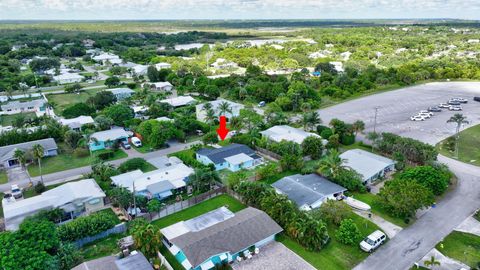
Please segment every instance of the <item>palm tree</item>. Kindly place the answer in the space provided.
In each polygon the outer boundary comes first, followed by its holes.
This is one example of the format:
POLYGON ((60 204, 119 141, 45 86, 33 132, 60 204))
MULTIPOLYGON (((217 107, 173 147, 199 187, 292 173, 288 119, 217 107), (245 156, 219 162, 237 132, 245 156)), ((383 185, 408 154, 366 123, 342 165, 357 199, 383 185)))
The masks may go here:
POLYGON ((206 112, 205 119, 207 123, 209 123, 213 125, 214 121, 215 121, 216 117, 214 110, 210 108, 206 112))
POLYGON ((424 261, 424 265, 428 267, 433 268, 436 266, 440 266, 441 265, 440 261, 437 261, 435 257, 436 256, 430 256, 432 257, 428 260, 424 261))
POLYGON ((212 109, 212 104, 208 102, 209 103, 205 103, 202 108, 204 111, 208 111, 208 110, 212 109))
POLYGON ((244 88, 240 88, 239 91, 239 98, 241 99, 245 99, 248 93, 246 89, 244 88))
POLYGON ((361 120, 357 120, 352 124, 352 128, 354 132, 355 137, 360 131, 361 134, 365 128, 365 123, 361 120))
POLYGON ((39 145, 40 144, 35 144, 34 146, 33 144, 32 151, 33 157, 36 158, 39 166, 39 170, 41 182, 43 183, 42 169, 41 164, 41 160, 44 155, 44 150, 43 146, 39 145))
POLYGON ((467 117, 462 114, 456 113, 458 114, 454 114, 448 121, 447 119, 447 123, 455 123, 457 124, 456 128, 455 141, 455 158, 458 158, 458 142, 460 129, 463 124, 467 124, 470 122, 466 120, 467 117))
POLYGON ((220 103, 218 108, 219 110, 219 115, 225 115, 228 111, 228 113, 232 113, 232 111, 231 107, 229 103, 225 101, 224 101, 220 103))
POLYGON ((326 157, 326 158, 322 160, 320 164, 319 171, 320 173, 333 178, 337 177, 337 176, 339 172, 344 166, 343 164, 344 160, 340 157, 340 153, 336 150, 332 149, 326 157))
POLYGON ((317 125, 322 123, 322 121, 320 117, 318 112, 316 111, 314 111, 308 114, 308 121, 307 126, 308 126, 310 130, 314 129, 317 125))
MULTIPOLYGON (((26 168, 26 163, 27 159, 24 151, 20 149, 15 149, 13 157, 17 159, 19 162, 23 170, 27 169, 26 168)), ((29 176, 29 178, 31 184, 31 179, 29 176)))
POLYGON ((26 98, 27 95, 26 94, 29 88, 28 85, 25 84, 25 83, 21 83, 20 82, 19 87, 21 91, 26 98))
POLYGON ((140 250, 148 258, 153 258, 157 256, 157 254, 162 246, 162 235, 159 229, 151 224, 147 224, 142 226, 134 227, 134 230, 132 234, 136 248, 140 250))

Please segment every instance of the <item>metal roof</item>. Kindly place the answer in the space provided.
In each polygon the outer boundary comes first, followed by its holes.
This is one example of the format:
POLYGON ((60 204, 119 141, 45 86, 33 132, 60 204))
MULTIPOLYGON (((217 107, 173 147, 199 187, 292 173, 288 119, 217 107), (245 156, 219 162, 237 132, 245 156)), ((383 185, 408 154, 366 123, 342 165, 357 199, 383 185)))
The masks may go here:
POLYGON ((395 164, 395 161, 382 156, 378 155, 359 149, 353 149, 345 152, 340 155, 340 158, 344 160, 343 164, 348 167, 354 170, 362 176, 363 180, 367 180, 386 168, 390 166, 395 164))
POLYGON ((213 163, 217 164, 225 162, 225 159, 242 153, 246 155, 254 158, 256 155, 255 151, 245 145, 239 144, 231 144, 224 147, 214 149, 206 148, 201 149, 197 151, 197 154, 205 156, 209 158, 213 163))
POLYGON ((103 142, 110 140, 112 141, 129 137, 126 131, 122 128, 115 128, 113 129, 107 130, 93 133, 90 137, 93 138, 97 139, 98 141, 103 142))

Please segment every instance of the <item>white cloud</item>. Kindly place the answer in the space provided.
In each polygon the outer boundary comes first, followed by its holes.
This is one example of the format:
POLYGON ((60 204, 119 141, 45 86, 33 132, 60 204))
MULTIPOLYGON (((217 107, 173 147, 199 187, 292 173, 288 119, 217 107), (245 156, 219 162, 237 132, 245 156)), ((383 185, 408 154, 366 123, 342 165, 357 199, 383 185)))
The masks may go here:
POLYGON ((185 19, 208 18, 216 19, 223 18, 378 18, 401 17, 405 18, 414 17, 444 17, 473 18, 480 19, 480 1, 476 0, 325 0, 0 0, 0 18, 13 19, 133 19, 172 19, 181 18, 185 19))

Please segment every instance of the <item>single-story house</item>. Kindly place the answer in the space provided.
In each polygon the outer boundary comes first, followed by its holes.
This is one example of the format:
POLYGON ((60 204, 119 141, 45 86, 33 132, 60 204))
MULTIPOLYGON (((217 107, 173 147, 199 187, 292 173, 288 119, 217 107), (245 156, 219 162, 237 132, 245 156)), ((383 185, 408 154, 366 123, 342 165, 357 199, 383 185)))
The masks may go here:
POLYGON ((112 183, 119 187, 124 187, 137 194, 149 198, 165 199, 172 195, 172 191, 178 191, 185 187, 189 176, 195 171, 181 162, 175 162, 156 170, 144 173, 140 170, 137 170, 111 177, 112 183))
POLYGON ((1 114, 6 114, 8 115, 21 113, 28 112, 34 112, 38 114, 43 114, 45 113, 47 108, 46 101, 42 98, 40 99, 36 99, 29 101, 22 102, 20 101, 11 101, 3 105, 1 105, 1 114))
POLYGON ((166 69, 171 69, 172 67, 172 65, 168 63, 162 62, 160 63, 155 64, 155 66, 157 70, 166 69))
POLYGON ((85 79, 85 77, 79 74, 75 73, 65 73, 55 76, 53 76, 53 80, 59 84, 60 84, 78 83, 85 79))
POLYGON ((323 177, 316 174, 306 174, 308 175, 294 174, 296 175, 287 176, 272 184, 277 193, 286 195, 291 201, 295 202, 300 209, 306 211, 320 207, 322 203, 330 199, 335 200, 341 198, 343 194, 347 189, 330 181, 323 177))
POLYGON ((117 142, 127 142, 129 137, 128 133, 122 128, 115 128, 113 129, 107 130, 93 133, 90 137, 89 147, 91 151, 101 150, 110 147, 117 142))
POLYGON ((146 65, 137 65, 133 67, 132 70, 133 73, 139 76, 141 75, 145 75, 147 74, 148 66, 146 65))
POLYGON ((107 91, 109 91, 116 97, 117 101, 120 101, 130 97, 135 93, 135 91, 129 88, 115 88, 113 89, 107 89, 107 91))
POLYGON ((56 143, 53 138, 44 139, 22 143, 0 147, 0 160, 1 164, 4 168, 8 168, 15 167, 20 165, 18 159, 14 157, 14 154, 17 149, 21 150, 25 152, 31 151, 34 145, 38 144, 42 146, 44 150, 44 157, 49 157, 58 155, 58 148, 56 143))
POLYGON ((168 92, 172 91, 173 87, 173 85, 169 82, 155 82, 153 83, 149 83, 150 89, 154 91, 168 92))
POLYGON ((384 176, 386 172, 395 171, 395 161, 388 158, 359 149, 351 149, 341 154, 340 157, 343 161, 343 165, 348 168, 352 169, 361 175, 364 184, 370 184, 379 178, 384 176))
POLYGON ((175 97, 162 100, 158 101, 158 102, 163 103, 167 103, 174 107, 178 107, 190 105, 194 104, 196 101, 193 97, 189 96, 177 96, 179 97, 175 97))
POLYGON ((67 126, 71 129, 74 130, 79 131, 83 125, 88 124, 92 124, 94 123, 94 119, 90 116, 77 116, 79 117, 68 119, 60 118, 58 121, 63 125, 67 126))
MULTIPOLYGON (((215 115, 218 116, 220 115, 220 104, 224 103, 225 101, 229 106, 231 112, 224 112, 223 115, 225 115, 227 119, 238 116, 240 113, 240 109, 244 109, 244 105, 223 99, 220 99, 222 98, 209 102, 211 105, 215 115)), ((196 105, 196 114, 197 120, 204 122, 206 122, 205 117, 206 119, 206 111, 204 107, 206 103, 202 104, 196 105)))
POLYGON ((262 163, 263 158, 256 154, 256 152, 247 146, 240 144, 231 144, 224 147, 213 149, 209 148, 205 148, 201 149, 196 152, 196 159, 200 162, 205 165, 214 164, 216 169, 217 170, 228 169, 233 172, 254 167, 262 163))
POLYGON ((242 210, 236 213, 233 213, 225 207, 222 207, 192 219, 185 221, 181 221, 160 230, 163 236, 163 242, 169 251, 186 270, 202 270, 213 269, 217 264, 233 262, 240 255, 251 248, 260 248, 274 241, 277 234, 284 230, 263 211, 250 207, 242 210))
POLYGON ((104 65, 109 64, 107 63, 114 64, 118 64, 122 63, 122 61, 119 56, 111 53, 103 53, 92 57, 93 60, 97 62, 101 62, 104 65))
POLYGON ((276 142, 280 142, 284 140, 294 142, 301 145, 303 141, 309 136, 320 137, 318 134, 307 132, 301 129, 296 128, 286 125, 277 125, 279 126, 274 126, 266 130, 260 132, 262 136, 272 141, 276 142))
POLYGON ((40 195, 17 201, 12 197, 3 199, 2 203, 4 212, 5 222, 5 226, 7 230, 16 230, 25 218, 34 215, 42 210, 49 210, 57 208, 62 209, 65 213, 64 219, 66 220, 100 210, 104 208, 104 199, 106 195, 98 185, 94 179, 86 179, 78 181, 66 183, 50 190, 44 192, 40 195))
POLYGON ((167 122, 173 122, 176 120, 163 116, 161 117, 159 117, 154 120, 156 120, 162 122, 162 121, 167 122))
POLYGON ((141 252, 137 251, 133 251, 127 256, 122 258, 118 258, 112 255, 84 262, 81 264, 71 269, 72 270, 154 270, 154 269, 147 259, 141 252))
POLYGON ((211 68, 212 67, 216 69, 225 69, 234 68, 238 68, 238 64, 232 61, 229 61, 223 58, 217 58, 215 62, 211 64, 211 68))
POLYGON ((134 112, 134 117, 139 119, 143 119, 147 118, 145 116, 148 110, 148 107, 146 106, 140 106, 136 105, 138 106, 130 106, 130 108, 132 108, 134 112))

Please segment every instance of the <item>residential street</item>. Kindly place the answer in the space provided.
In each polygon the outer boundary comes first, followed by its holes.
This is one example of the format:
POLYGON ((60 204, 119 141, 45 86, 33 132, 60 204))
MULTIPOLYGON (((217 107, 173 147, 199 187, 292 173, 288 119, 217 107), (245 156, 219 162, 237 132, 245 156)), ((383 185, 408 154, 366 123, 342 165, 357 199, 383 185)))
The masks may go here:
POLYGON ((439 161, 447 164, 450 168, 458 177, 458 185, 455 190, 447 194, 443 200, 438 203, 436 208, 432 208, 412 225, 404 229, 382 247, 376 251, 360 264, 353 269, 358 270, 382 269, 397 270, 409 269, 415 262, 419 260, 454 229, 473 213, 476 209, 480 208, 480 168, 450 159, 443 156, 439 156, 439 161))
MULTIPOLYGON (((198 143, 198 141, 194 141, 189 143, 185 143, 169 142, 170 146, 169 148, 163 149, 156 151, 144 154, 138 152, 134 150, 126 151, 129 155, 127 158, 120 159, 108 162, 113 165, 117 166, 128 159, 137 157, 141 157, 147 160, 157 157, 167 155, 187 148, 194 144, 198 143)), ((91 173, 91 167, 89 166, 82 167, 73 169, 45 175, 43 177, 45 184, 54 184, 64 182, 75 179, 80 178, 84 174, 91 173)), ((29 183, 29 178, 24 178, 24 179, 0 185, 0 192, 4 192, 10 190, 12 184, 17 184, 21 187, 26 187, 29 183)), ((40 180, 40 177, 32 177, 32 180, 34 183, 40 180)))

